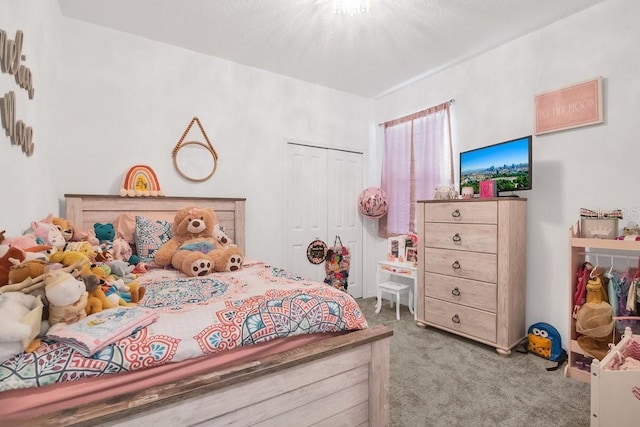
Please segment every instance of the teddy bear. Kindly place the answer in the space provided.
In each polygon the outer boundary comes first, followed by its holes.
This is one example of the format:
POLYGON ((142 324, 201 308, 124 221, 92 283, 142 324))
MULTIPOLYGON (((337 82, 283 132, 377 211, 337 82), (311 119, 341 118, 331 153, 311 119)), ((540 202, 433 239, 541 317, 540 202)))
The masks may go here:
POLYGON ((0 363, 24 351, 35 338, 37 337, 41 330, 42 302, 40 298, 33 295, 25 294, 21 292, 7 292, 0 295, 0 363))
POLYGON ((155 262, 162 267, 170 264, 176 269, 190 276, 202 276, 214 271, 230 271, 238 269, 243 260, 243 256, 238 248, 223 248, 213 236, 214 229, 217 222, 217 218, 212 208, 186 207, 177 211, 172 224, 172 238, 161 246, 155 255, 155 262), (229 267, 229 260, 235 256, 232 268, 229 267))
POLYGON ((46 274, 44 278, 45 296, 49 303, 49 316, 50 332, 60 329, 63 326, 79 321, 86 316, 85 308, 88 300, 88 294, 84 282, 75 278, 72 274, 62 270, 55 270, 46 274))
POLYGON ((115 226, 111 223, 95 223, 94 228, 95 236, 98 241, 100 246, 104 249, 111 250, 113 241, 116 236, 115 226))

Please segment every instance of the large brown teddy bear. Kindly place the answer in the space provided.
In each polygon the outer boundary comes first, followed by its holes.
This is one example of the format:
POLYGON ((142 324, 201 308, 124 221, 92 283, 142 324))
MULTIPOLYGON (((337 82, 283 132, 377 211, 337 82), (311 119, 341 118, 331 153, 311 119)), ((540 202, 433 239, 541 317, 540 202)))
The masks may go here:
POLYGON ((208 208, 186 207, 177 212, 172 225, 172 238, 160 247, 155 255, 155 261, 158 265, 165 266, 170 264, 176 269, 190 276, 203 276, 215 271, 234 271, 240 268, 244 258, 239 248, 222 248, 213 236, 214 228, 218 221, 214 211, 208 208))

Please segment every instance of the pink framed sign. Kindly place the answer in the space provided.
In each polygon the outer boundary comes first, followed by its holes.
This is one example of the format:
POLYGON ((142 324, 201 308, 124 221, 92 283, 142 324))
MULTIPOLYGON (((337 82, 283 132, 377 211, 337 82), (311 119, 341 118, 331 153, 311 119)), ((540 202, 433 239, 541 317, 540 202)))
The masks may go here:
POLYGON ((560 89, 539 94, 535 96, 535 134, 537 135, 601 123, 604 123, 602 91, 602 76, 597 78, 560 89))

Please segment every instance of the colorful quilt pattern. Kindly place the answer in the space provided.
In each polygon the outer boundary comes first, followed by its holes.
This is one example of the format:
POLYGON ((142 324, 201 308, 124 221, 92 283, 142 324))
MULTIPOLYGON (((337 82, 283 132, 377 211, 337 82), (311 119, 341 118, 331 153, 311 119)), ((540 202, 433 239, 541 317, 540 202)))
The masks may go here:
POLYGON ((215 273, 202 278, 190 278, 172 270, 152 270, 141 277, 140 282, 146 286, 145 298, 138 305, 158 312, 158 320, 86 358, 69 346, 46 339, 36 351, 19 355, 0 364, 0 391, 21 388, 44 386, 49 384, 136 370, 197 357, 239 347, 268 341, 279 337, 367 328, 366 320, 354 299, 348 294, 321 283, 307 280, 278 268, 254 261, 234 273, 215 273))

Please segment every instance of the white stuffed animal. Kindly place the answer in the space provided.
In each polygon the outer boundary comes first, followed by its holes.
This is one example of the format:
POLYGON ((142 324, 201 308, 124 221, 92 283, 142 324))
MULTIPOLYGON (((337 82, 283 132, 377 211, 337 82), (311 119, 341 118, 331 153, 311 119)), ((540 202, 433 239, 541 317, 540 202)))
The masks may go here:
POLYGON ((215 224, 213 231, 213 236, 218 242, 222 247, 226 247, 232 245, 232 241, 226 234, 220 226, 219 224, 215 224))
POLYGON ((24 351, 27 347, 38 335, 41 329, 42 303, 39 297, 21 292, 7 292, 0 295, 0 363, 24 351))

